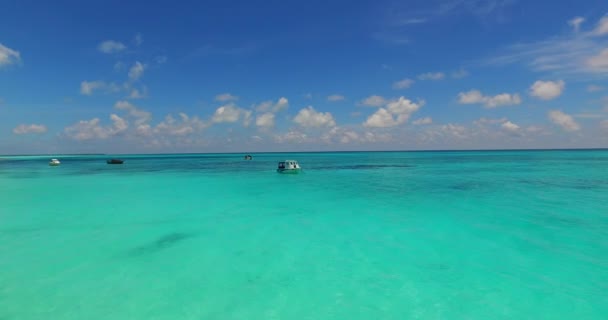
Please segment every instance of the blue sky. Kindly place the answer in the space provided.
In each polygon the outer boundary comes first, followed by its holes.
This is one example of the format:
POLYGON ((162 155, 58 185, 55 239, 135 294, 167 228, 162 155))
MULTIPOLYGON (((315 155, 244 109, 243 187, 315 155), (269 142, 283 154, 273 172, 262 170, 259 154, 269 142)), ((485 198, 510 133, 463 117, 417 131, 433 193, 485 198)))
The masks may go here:
POLYGON ((608 4, 604 1, 543 1, 501 0, 381 1, 129 1, 4 1, 0 15, 0 154, 107 152, 217 152, 343 150, 387 150, 608 147, 608 4))

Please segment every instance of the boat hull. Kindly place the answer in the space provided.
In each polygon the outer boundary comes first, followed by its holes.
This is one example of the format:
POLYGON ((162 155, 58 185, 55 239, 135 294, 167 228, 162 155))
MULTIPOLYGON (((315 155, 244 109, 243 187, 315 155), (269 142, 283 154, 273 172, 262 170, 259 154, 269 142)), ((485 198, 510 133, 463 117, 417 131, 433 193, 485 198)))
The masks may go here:
POLYGON ((297 174, 301 172, 301 169, 277 169, 278 174, 279 173, 286 174, 297 174))

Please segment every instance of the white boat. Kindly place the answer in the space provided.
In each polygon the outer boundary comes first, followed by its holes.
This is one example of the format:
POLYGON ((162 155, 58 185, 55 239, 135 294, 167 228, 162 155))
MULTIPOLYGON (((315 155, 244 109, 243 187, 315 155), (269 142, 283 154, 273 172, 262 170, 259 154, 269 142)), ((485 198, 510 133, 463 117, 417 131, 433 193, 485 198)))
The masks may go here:
POLYGON ((285 161, 279 162, 278 165, 277 172, 282 173, 299 173, 301 170, 301 168, 296 160, 285 160, 285 161))
POLYGON ((57 159, 51 159, 50 163, 49 161, 49 166, 58 166, 60 165, 60 161, 57 159))

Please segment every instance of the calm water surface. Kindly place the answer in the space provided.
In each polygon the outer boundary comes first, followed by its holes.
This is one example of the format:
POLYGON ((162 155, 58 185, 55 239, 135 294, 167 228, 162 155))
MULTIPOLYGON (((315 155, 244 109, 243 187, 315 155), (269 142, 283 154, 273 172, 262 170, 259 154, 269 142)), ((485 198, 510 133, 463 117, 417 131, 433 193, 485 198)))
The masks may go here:
POLYGON ((53 156, 63 161, 61 167, 48 167, 49 157, 0 157, 0 320, 66 319, 246 319, 606 319, 608 315, 608 151, 520 151, 254 154, 250 162, 238 154, 122 156, 125 165, 106 165, 107 156, 53 156), (298 175, 282 175, 275 172, 277 160, 298 159, 304 171, 298 175))

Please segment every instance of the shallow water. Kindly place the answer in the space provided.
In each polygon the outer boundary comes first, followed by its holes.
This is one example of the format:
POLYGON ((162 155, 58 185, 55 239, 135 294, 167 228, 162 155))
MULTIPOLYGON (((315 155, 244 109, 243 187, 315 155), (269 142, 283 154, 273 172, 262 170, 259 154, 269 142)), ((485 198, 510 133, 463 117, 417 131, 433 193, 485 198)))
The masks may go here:
POLYGON ((246 162, 240 154, 121 156, 125 165, 106 165, 105 160, 113 156, 55 156, 62 161, 61 167, 48 167, 49 157, 0 157, 0 319, 421 319, 606 319, 608 305, 608 151, 594 151, 517 151, 253 154, 253 160, 246 162), (282 175, 275 172, 276 162, 296 158, 304 169, 300 175, 282 175))

